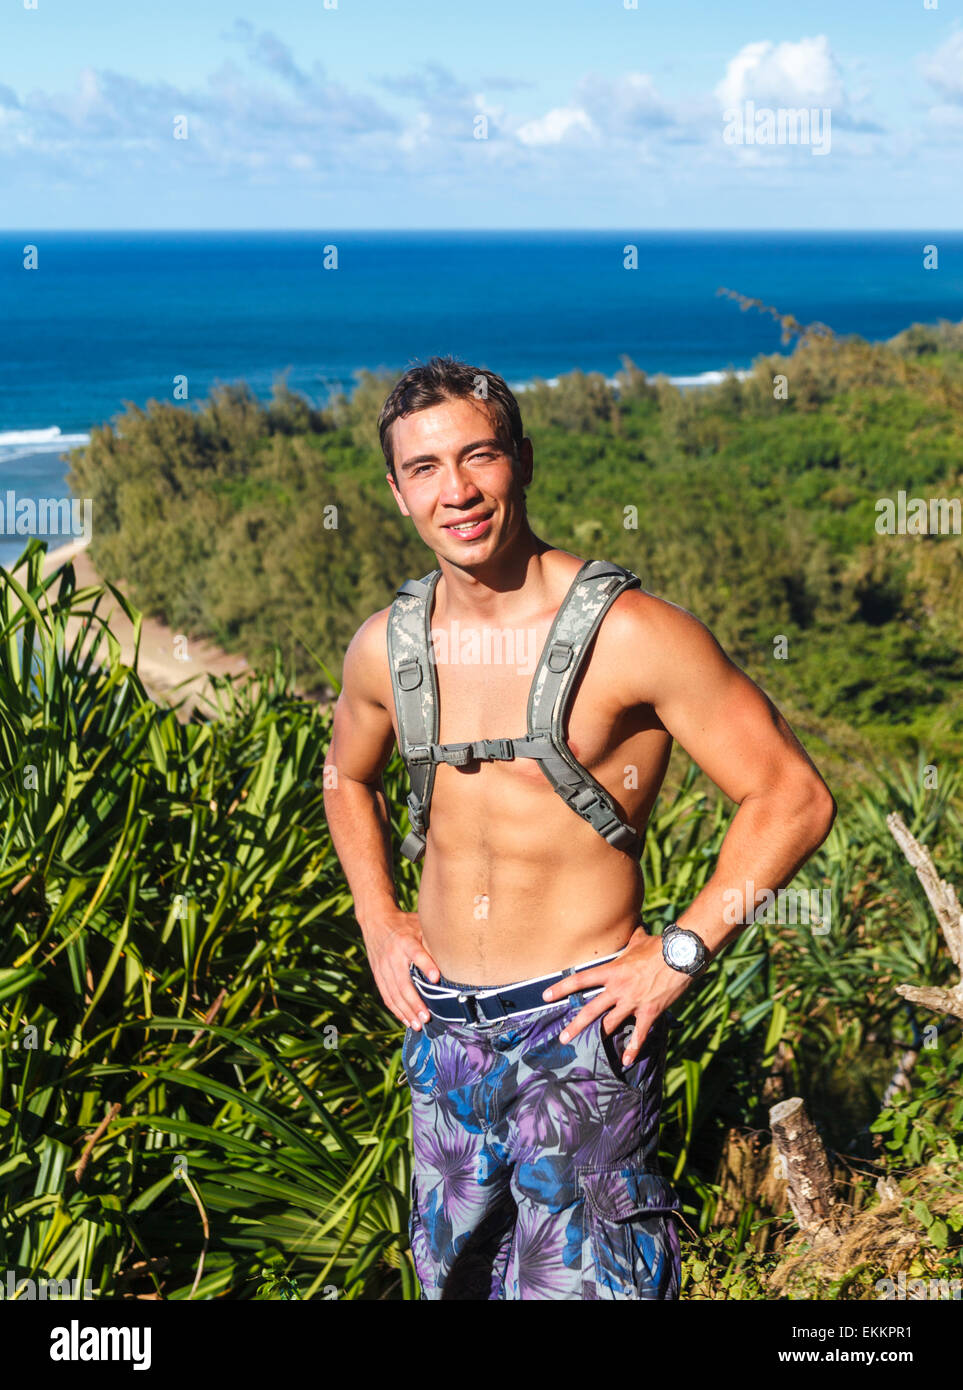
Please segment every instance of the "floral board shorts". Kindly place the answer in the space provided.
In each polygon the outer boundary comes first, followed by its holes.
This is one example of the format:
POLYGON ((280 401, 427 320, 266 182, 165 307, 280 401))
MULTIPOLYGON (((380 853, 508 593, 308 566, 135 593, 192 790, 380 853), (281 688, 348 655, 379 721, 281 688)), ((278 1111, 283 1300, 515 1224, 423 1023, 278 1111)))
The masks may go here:
MULTIPOLYGON (((458 1024, 432 1017, 420 1030, 406 1029, 402 1057, 412 1100, 413 1149, 409 1240, 423 1299, 670 1300, 679 1298, 681 1259, 676 1217, 680 1199, 658 1167, 659 1118, 670 1015, 667 1010, 652 1026, 633 1065, 623 1069, 620 1059, 635 1020, 628 1018, 608 1037, 597 1018, 566 1045, 557 1036, 585 1003, 585 993, 575 992, 551 1006, 486 1024, 458 1024)), ((441 984, 467 990, 478 988, 441 978, 441 984)))

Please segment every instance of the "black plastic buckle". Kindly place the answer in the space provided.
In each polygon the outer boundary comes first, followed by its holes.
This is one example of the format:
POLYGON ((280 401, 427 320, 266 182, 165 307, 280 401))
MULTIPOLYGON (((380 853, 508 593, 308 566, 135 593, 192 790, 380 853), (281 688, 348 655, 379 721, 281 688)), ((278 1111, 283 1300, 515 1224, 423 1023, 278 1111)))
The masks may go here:
POLYGON ((601 803, 598 794, 582 785, 570 785, 566 786, 563 784, 560 794, 569 805, 580 814, 589 807, 601 803), (576 805, 580 798, 588 797, 580 805, 576 805))
POLYGON ((514 760, 514 742, 509 737, 489 740, 483 740, 488 749, 488 757, 493 760, 514 760))
POLYGON ((572 808, 592 825, 606 839, 617 848, 630 850, 639 838, 630 827, 626 827, 612 808, 595 792, 583 788, 566 795, 565 799, 572 808), (588 813, 597 810, 603 810, 607 817, 600 825, 592 821, 588 813), (584 793, 587 797, 581 804, 577 804, 584 793), (616 835, 610 834, 615 829, 616 835))

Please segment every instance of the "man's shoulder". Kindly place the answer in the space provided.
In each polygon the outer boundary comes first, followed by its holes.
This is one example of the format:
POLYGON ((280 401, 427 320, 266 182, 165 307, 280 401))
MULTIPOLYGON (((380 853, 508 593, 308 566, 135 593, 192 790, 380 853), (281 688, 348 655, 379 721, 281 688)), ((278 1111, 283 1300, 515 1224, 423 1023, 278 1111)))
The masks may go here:
POLYGON ((634 587, 623 591, 613 602, 606 623, 611 627, 630 629, 644 627, 669 631, 673 629, 680 631, 688 624, 699 624, 699 620, 692 614, 677 604, 641 587, 634 587))
POLYGON ((703 622, 680 605, 641 588, 624 590, 613 602, 602 626, 604 658, 614 674, 624 679, 626 698, 630 703, 651 702, 665 683, 666 674, 670 672, 681 678, 700 667, 708 658, 721 652, 718 642, 703 622))
MULTIPOLYGON (((622 591, 610 604, 602 625, 603 642, 614 649, 639 653, 641 641, 663 653, 688 649, 711 635, 699 619, 681 606, 646 589, 643 584, 622 591)), ((588 561, 570 552, 555 550, 560 573, 570 582, 588 561)), ((633 573, 629 566, 621 566, 633 573)))
POLYGON ((387 628, 392 605, 388 605, 372 614, 360 624, 350 642, 345 655, 345 676, 351 678, 361 686, 367 695, 386 707, 390 704, 391 696, 390 671, 387 646, 387 628))

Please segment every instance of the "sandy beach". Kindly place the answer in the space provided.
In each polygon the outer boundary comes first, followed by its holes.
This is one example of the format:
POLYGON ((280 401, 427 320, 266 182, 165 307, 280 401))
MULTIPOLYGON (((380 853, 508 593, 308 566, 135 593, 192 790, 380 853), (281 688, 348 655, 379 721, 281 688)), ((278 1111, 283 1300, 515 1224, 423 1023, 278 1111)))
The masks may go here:
MULTIPOLYGON (((211 692, 209 676, 241 676, 252 671, 244 657, 230 654, 213 644, 174 631, 155 619, 145 616, 142 620, 137 672, 152 698, 177 705, 177 717, 186 723, 197 705, 204 702, 211 692)), ((87 554, 87 541, 81 538, 46 553, 42 572, 46 578, 68 561, 73 562, 78 588, 104 583, 87 554)), ((110 629, 120 643, 123 662, 132 666, 134 657, 134 634, 131 622, 108 589, 97 611, 108 620, 110 629)), ((80 631, 81 621, 72 619, 68 625, 68 639, 74 642, 80 631)), ((129 599, 125 583, 111 580, 115 588, 129 599)), ((22 571, 15 571, 15 576, 22 581, 22 571)))

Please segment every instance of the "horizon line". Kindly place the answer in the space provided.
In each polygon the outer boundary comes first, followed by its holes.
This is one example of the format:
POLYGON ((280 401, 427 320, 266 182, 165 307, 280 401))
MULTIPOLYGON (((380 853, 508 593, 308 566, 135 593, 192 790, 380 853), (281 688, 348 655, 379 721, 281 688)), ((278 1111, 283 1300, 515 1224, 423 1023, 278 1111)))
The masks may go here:
MULTIPOLYGON (((625 227, 590 227, 578 228, 551 226, 509 227, 329 227, 165 227, 0 227, 0 234, 56 233, 75 234, 99 233, 128 234, 238 233, 245 234, 320 234, 349 232, 386 235, 416 234, 449 235, 550 233, 571 235, 592 234, 626 234, 625 227)), ((963 228, 890 227, 886 228, 780 227, 678 227, 643 228, 632 235, 687 234, 717 235, 722 234, 755 235, 789 234, 810 235, 963 235, 963 228)))

